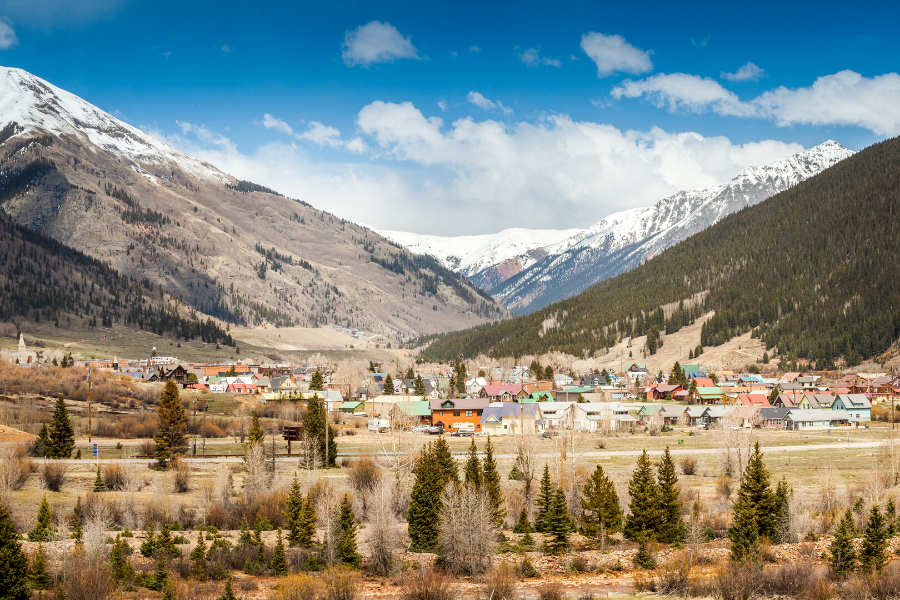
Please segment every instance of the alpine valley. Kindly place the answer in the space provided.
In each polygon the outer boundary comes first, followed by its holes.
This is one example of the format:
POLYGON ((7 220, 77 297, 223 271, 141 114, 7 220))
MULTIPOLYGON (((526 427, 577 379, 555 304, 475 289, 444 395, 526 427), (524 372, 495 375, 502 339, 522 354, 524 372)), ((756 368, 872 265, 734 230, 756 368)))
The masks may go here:
MULTIPOLYGON (((55 255, 75 249, 87 256, 77 259, 95 270, 108 267, 127 282, 139 282, 140 294, 158 294, 198 319, 212 317, 223 323, 261 327, 337 325, 375 331, 394 339, 470 326, 506 317, 508 313, 478 287, 429 256, 413 254, 372 231, 248 181, 241 181, 111 116, 87 102, 22 70, 0 67, 0 206, 8 232, 39 238, 31 246, 49 254, 28 264, 66 264, 55 255)), ((24 303, 0 302, 3 319, 20 318, 96 323, 102 309, 102 322, 146 328, 146 320, 129 317, 129 308, 110 290, 115 299, 97 304, 90 292, 77 315, 69 315, 64 303, 43 303, 43 315, 24 303)), ((0 283, 9 290, 21 285, 22 274, 15 271, 14 253, 6 253, 0 266, 0 283)))
POLYGON ((381 231, 383 235, 403 245, 412 252, 428 254, 438 259, 446 266, 463 274, 491 293, 501 304, 520 314, 527 314, 562 299, 572 297, 603 280, 630 270, 666 249, 711 226, 730 214, 754 205, 819 173, 855 154, 835 141, 828 141, 820 145, 761 166, 747 167, 727 183, 678 193, 661 200, 652 206, 632 209, 612 214, 584 230, 542 231, 511 229, 492 235, 461 237, 426 236, 393 231, 381 231))

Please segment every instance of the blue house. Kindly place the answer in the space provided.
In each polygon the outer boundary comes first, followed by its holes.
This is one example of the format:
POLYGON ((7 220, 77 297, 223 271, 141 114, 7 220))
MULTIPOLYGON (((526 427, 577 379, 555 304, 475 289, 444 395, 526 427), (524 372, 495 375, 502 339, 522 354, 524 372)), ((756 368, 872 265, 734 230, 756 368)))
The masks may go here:
POLYGON ((832 405, 832 410, 845 410, 849 415, 849 421, 855 423, 871 421, 871 403, 865 394, 839 394, 832 405))

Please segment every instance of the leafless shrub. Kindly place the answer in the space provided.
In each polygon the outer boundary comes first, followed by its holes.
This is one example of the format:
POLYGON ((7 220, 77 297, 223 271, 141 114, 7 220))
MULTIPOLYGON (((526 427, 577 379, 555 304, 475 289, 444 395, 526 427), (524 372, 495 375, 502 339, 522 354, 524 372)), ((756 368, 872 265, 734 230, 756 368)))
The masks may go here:
POLYGON ((60 595, 68 600, 105 600, 112 597, 114 589, 114 581, 106 561, 92 559, 77 551, 72 553, 62 564, 59 580, 60 595))
POLYGON ((828 583, 825 572, 818 572, 810 562, 803 562, 788 564, 764 572, 763 593, 769 596, 775 596, 797 598, 805 597, 811 591, 816 590, 821 583, 828 583))
POLYGON ((445 488, 441 496, 443 511, 440 517, 438 549, 446 568, 452 573, 458 575, 484 573, 495 544, 495 531, 492 512, 489 499, 484 491, 468 487, 460 489, 451 482, 445 488))
POLYGON ((318 600, 322 591, 322 587, 317 579, 307 574, 292 574, 284 580, 270 593, 269 598, 272 600, 318 600))
POLYGON ((20 490, 23 487, 29 476, 35 469, 34 462, 27 458, 25 448, 21 446, 5 446, 0 449, 0 493, 7 494, 12 491, 20 490))
POLYGON ((722 474, 716 481, 716 493, 719 498, 727 501, 731 497, 733 490, 733 483, 731 477, 722 474))
POLYGON ((65 463, 54 461, 48 461, 41 465, 40 472, 41 479, 44 487, 50 491, 59 492, 64 484, 67 472, 67 467, 65 463))
POLYGON ((485 581, 481 593, 482 600, 515 600, 517 584, 517 577, 515 572, 507 563, 503 563, 488 570, 485 574, 485 581))
POLYGON ((562 587, 560 583, 556 581, 551 581, 544 584, 538 588, 538 600, 564 600, 564 595, 562 587))
POLYGON ((456 600, 457 593, 453 586, 451 577, 431 567, 408 572, 402 579, 400 596, 401 600, 456 600))
POLYGON ((341 566, 339 567, 329 567, 322 576, 324 591, 321 597, 322 600, 355 600, 357 592, 357 576, 356 572, 349 568, 341 566))
POLYGON ((385 575, 389 573, 393 565, 393 552, 396 542, 396 535, 394 531, 394 517, 392 507, 391 488, 389 482, 381 481, 371 495, 370 508, 369 544, 370 554, 370 565, 373 572, 380 575, 385 575))
POLYGON ((141 441, 139 447, 139 451, 141 456, 155 457, 156 451, 155 442, 151 439, 145 439, 141 441))
POLYGON ((270 486, 271 479, 263 446, 264 445, 260 443, 249 445, 245 453, 243 466, 245 471, 244 484, 244 496, 252 496, 268 490, 270 486))
POLYGON ((749 600, 760 593, 765 588, 765 582, 763 578, 763 571, 760 565, 752 563, 740 564, 730 562, 719 567, 715 573, 713 583, 714 595, 717 600, 749 600))
POLYGON ((683 474, 686 475, 695 475, 697 466, 697 461, 696 457, 689 455, 684 455, 681 459, 679 464, 683 474))
POLYGON ((348 475, 352 487, 360 494, 366 494, 372 492, 381 480, 382 476, 381 469, 374 458, 371 454, 364 454, 354 461, 349 470, 348 475))
POLYGON ((189 491, 190 471, 190 467, 187 462, 181 459, 172 460, 173 480, 173 485, 175 493, 185 493, 189 491))
POLYGON ((656 572, 653 591, 666 595, 686 596, 690 593, 692 585, 691 570, 694 565, 693 558, 690 552, 680 552, 664 563, 657 567, 656 572))
POLYGON ((129 483, 126 471, 120 463, 109 463, 104 466, 103 471, 103 478, 107 489, 115 491, 121 491, 127 489, 129 483))

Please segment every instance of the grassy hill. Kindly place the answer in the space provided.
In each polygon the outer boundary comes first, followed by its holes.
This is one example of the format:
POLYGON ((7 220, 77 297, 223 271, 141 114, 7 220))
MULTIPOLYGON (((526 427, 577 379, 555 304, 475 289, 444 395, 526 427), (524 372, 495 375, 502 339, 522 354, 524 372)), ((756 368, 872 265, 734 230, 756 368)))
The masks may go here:
POLYGON ((700 333, 702 346, 715 346, 749 331, 782 356, 829 367, 840 356, 852 365, 881 353, 895 342, 900 332, 900 239, 897 225, 900 209, 900 137, 873 146, 810 179, 758 205, 740 211, 666 251, 632 271, 596 285, 577 296, 519 318, 457 332, 438 338, 422 353, 427 358, 445 360, 484 353, 499 357, 560 351, 579 356, 600 354, 624 337, 647 336, 646 354, 653 354, 666 336, 712 310, 716 312, 700 333))

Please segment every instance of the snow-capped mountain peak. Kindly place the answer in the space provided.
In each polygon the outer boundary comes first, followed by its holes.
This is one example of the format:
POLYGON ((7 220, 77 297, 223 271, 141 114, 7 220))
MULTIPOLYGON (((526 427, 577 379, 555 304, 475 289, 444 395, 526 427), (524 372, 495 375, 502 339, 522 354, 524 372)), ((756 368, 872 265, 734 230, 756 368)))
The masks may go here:
POLYGON ((178 151, 144 132, 108 114, 82 99, 43 80, 21 69, 0 67, 0 114, 3 118, 3 125, 14 122, 23 129, 16 133, 42 132, 62 136, 69 135, 86 138, 95 146, 114 155, 145 177, 154 181, 153 171, 165 171, 173 166, 201 179, 223 181, 232 179, 208 163, 178 151))

